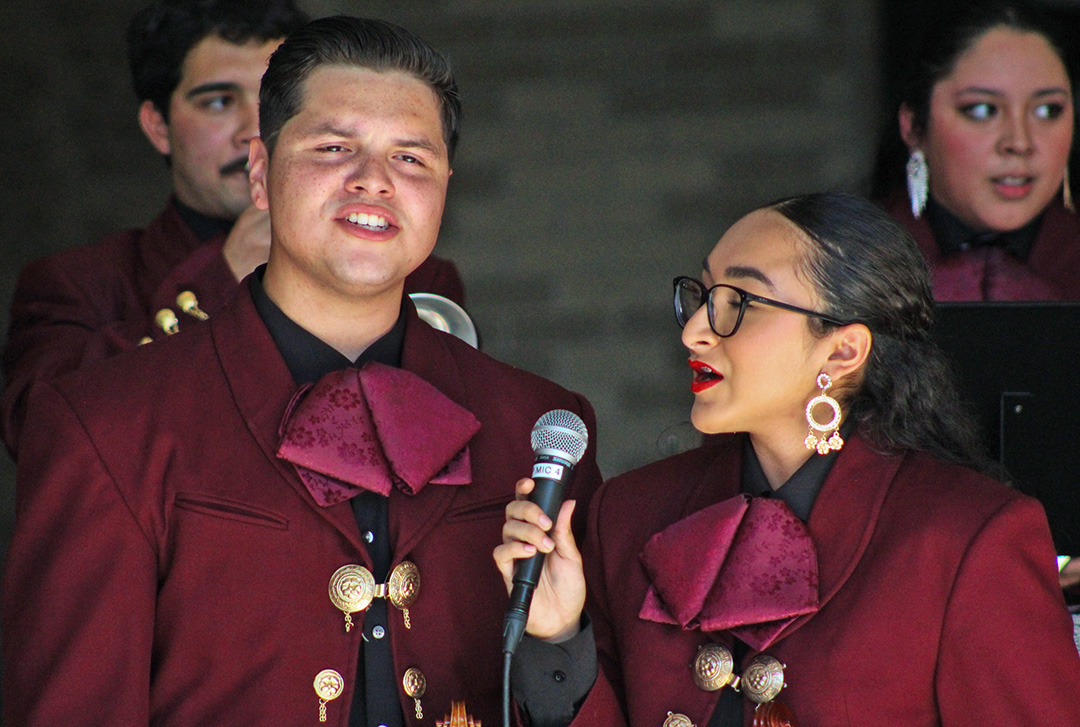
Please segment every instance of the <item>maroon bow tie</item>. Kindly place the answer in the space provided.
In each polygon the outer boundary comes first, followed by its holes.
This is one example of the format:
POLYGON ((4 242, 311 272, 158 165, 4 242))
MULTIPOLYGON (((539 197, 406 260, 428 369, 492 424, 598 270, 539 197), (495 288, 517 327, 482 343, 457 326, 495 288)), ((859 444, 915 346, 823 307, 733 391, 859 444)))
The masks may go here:
POLYGON ((298 391, 290 403, 279 431, 282 439, 276 456, 292 463, 316 502, 322 506, 334 505, 367 490, 388 496, 393 485, 413 496, 429 483, 459 485, 472 482, 468 443, 481 426, 477 419, 467 410, 453 402, 432 385, 411 372, 372 362, 361 369, 347 368, 332 373, 298 391))
POLYGON ((758 651, 767 647, 796 616, 814 612, 819 608, 817 555, 806 526, 782 501, 741 495, 696 512, 653 536, 639 556, 652 583, 639 614, 642 619, 710 632, 728 630, 758 651))

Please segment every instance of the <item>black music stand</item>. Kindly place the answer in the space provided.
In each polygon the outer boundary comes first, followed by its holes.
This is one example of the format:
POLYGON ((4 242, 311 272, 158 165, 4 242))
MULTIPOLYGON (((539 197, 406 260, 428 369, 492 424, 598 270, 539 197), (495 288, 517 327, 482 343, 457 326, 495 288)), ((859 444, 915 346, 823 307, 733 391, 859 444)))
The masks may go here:
POLYGON ((1006 468, 1017 488, 1039 499, 1044 505, 1058 553, 1080 556, 1080 303, 1036 302, 977 302, 969 303, 939 303, 935 337, 954 367, 962 397, 971 407, 986 433, 988 450, 1006 468))

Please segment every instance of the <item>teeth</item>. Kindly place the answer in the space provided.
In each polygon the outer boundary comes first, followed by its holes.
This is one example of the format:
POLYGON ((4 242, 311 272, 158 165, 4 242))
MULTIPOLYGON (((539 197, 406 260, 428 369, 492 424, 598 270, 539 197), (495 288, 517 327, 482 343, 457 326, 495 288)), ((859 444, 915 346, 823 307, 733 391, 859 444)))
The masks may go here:
POLYGON ((382 231, 388 229, 389 225, 386 219, 379 215, 363 213, 350 213, 347 218, 348 222, 376 231, 382 231))
POLYGON ((1027 183, 1028 178, 1024 177, 1004 177, 999 180, 999 182, 1007 186, 1021 186, 1027 183))

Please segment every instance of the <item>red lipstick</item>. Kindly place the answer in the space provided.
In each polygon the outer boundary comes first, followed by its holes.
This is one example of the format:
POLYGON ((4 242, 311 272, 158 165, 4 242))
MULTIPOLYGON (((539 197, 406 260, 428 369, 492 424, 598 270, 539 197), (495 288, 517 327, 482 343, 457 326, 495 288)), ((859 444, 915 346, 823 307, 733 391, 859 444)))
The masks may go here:
POLYGON ((702 362, 694 360, 689 360, 689 364, 694 373, 694 377, 691 383, 691 391, 696 394, 701 392, 722 381, 724 377, 702 362))

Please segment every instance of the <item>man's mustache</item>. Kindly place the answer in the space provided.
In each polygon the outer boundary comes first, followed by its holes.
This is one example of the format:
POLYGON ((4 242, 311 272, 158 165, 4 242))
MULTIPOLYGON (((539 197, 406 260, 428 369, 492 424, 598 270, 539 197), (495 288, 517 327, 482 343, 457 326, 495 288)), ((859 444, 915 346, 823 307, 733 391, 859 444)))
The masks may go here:
POLYGON ((248 170, 248 161, 247 157, 240 157, 222 166, 219 171, 222 176, 242 173, 246 174, 248 170))

